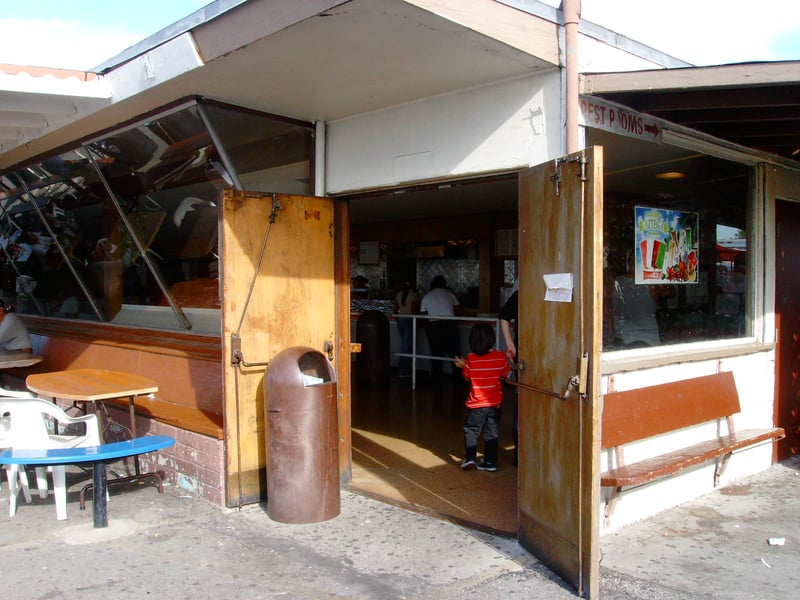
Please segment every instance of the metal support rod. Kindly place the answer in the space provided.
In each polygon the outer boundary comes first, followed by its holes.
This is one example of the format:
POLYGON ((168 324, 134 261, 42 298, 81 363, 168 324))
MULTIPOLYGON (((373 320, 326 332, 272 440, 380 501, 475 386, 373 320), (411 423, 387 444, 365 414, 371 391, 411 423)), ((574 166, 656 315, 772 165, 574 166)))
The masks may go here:
MULTIPOLYGON (((17 178, 23 189, 28 197, 28 201, 33 203, 34 207, 36 204, 36 199, 30 191, 24 179, 17 173, 17 178)), ((47 312, 42 304, 37 297, 30 293, 28 294, 38 310, 40 315, 46 315, 47 312)), ((17 264, 8 252, 7 245, 3 245, 3 250, 10 261, 12 266, 18 277, 23 274, 19 272, 17 264)), ((10 221, 11 217, 4 208, 4 213, 10 221)))
POLYGON ((274 193, 272 196, 272 206, 268 221, 268 225, 263 240, 259 256, 248 291, 247 297, 241 313, 240 319, 237 328, 235 332, 231 334, 231 361, 232 365, 241 365, 246 367, 253 366, 266 366, 268 362, 258 363, 248 363, 244 360, 241 348, 241 342, 240 333, 251 299, 258 276, 263 260, 272 225, 276 221, 277 215, 281 208, 280 202, 274 193))
POLYGON ((192 324, 183 311, 175 302, 158 270, 151 260, 124 212, 115 194, 107 180, 103 174, 94 156, 93 152, 90 147, 85 147, 88 153, 91 162, 95 170, 103 184, 126 230, 130 236, 142 258, 174 313, 181 326, 188 330, 192 328, 192 324))
MULTIPOLYGON (((0 245, 7 259, 18 277, 22 275, 19 270, 13 258, 8 251, 7 245, 0 245)), ((38 299, 31 293, 30 296, 40 313, 40 314, 44 315, 45 313, 44 309, 38 299)), ((6 213, 4 208, 4 215, 6 213)))
POLYGON ((272 206, 265 235, 263 239, 258 261, 255 267, 252 279, 248 290, 248 294, 244 305, 236 331, 237 336, 241 330, 249 305, 263 260, 272 224, 274 224, 278 213, 281 209, 280 203, 276 195, 272 193, 272 206))
POLYGON ((223 165, 236 190, 240 191, 244 190, 228 154, 226 149, 218 135, 208 115, 204 106, 198 102, 197 107, 198 113, 208 132, 213 144, 219 155, 223 165))
POLYGON ((99 321, 103 322, 104 320, 102 313, 97 305, 96 300, 77 271, 69 256, 55 233, 29 190, 27 185, 22 178, 19 178, 25 192, 32 201, 34 208, 52 240, 54 241, 63 259, 74 278, 77 282, 82 292, 86 298, 99 321))

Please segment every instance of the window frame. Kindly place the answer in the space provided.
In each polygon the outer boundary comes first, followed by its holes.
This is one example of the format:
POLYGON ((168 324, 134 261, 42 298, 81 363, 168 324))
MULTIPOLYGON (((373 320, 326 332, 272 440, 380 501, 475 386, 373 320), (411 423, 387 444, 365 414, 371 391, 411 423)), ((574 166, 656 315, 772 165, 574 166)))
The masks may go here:
POLYGON ((731 338, 677 343, 645 348, 605 350, 601 352, 601 374, 605 376, 620 372, 648 369, 684 362, 695 362, 733 357, 774 350, 777 341, 765 329, 766 324, 767 298, 764 274, 771 260, 768 255, 767 226, 766 172, 768 165, 751 154, 695 137, 688 133, 664 129, 662 142, 683 149, 738 163, 751 169, 751 186, 746 208, 747 218, 748 262, 745 305, 746 335, 731 338))

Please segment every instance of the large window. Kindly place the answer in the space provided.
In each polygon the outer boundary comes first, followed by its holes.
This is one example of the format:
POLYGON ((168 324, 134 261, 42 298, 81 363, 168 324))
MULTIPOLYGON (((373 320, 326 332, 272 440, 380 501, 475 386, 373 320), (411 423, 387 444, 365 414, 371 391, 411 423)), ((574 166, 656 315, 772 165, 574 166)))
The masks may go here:
POLYGON ((22 313, 110 322, 123 325, 216 332, 220 329, 220 294, 218 257, 219 189, 228 187, 301 194, 311 194, 313 131, 312 126, 217 104, 191 102, 179 108, 130 125, 20 169, 3 174, 0 192, 3 297, 22 313))
POLYGON ((604 241, 605 245, 603 347, 605 351, 738 337, 748 335, 748 214, 752 194, 751 169, 745 165, 708 156, 668 149, 650 144, 639 153, 632 142, 625 142, 627 166, 616 158, 612 142, 604 177, 604 241))

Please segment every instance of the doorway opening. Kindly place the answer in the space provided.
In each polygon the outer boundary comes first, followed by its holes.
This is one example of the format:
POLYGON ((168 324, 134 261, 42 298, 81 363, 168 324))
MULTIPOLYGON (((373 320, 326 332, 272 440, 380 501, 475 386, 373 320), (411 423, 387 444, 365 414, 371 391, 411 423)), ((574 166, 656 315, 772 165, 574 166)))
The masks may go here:
MULTIPOLYGON (((498 472, 462 471, 467 385, 450 363, 443 366, 444 378, 431 377, 431 361, 418 359, 414 387, 411 379, 398 376, 399 337, 392 313, 396 294, 409 281, 423 297, 435 275, 443 275, 460 300, 459 343, 461 356, 468 354, 468 332, 477 319, 494 319, 513 282, 516 251, 509 239, 517 229, 517 174, 349 196, 351 223, 351 329, 353 342, 358 342, 357 322, 364 311, 382 311, 390 327, 389 377, 382 381, 358 372, 369 367, 366 357, 354 354, 351 385, 352 467, 351 490, 501 535, 517 536, 517 480, 513 457, 512 422, 516 400, 515 388, 505 387, 500 436, 498 472)), ((417 354, 429 353, 423 324, 420 320, 417 354)))

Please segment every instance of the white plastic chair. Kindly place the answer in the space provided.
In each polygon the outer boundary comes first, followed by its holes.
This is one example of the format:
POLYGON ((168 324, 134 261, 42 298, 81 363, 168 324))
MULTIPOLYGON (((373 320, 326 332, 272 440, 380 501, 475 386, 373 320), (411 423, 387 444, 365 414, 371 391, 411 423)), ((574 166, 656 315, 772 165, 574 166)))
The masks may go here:
MULTIPOLYGON (((97 445, 101 443, 98 423, 96 415, 92 413, 72 418, 56 405, 46 400, 34 397, 22 398, 0 398, 0 417, 3 423, 3 435, 6 440, 1 445, 15 449, 46 449, 79 447, 97 445), (85 425, 85 434, 78 435, 51 434, 48 430, 45 416, 54 419, 60 424, 67 425, 81 423, 85 425)), ((66 470, 64 465, 52 467, 54 493, 56 502, 57 519, 62 520, 67 518, 66 500, 66 470)), ((20 469, 18 465, 7 465, 7 477, 9 485, 9 516, 13 517, 16 511, 19 473, 20 469)), ((42 498, 47 496, 47 484, 44 470, 37 470, 37 484, 42 498)))
MULTIPOLYGON (((37 480, 37 485, 40 498, 46 498, 48 494, 46 471, 45 467, 38 467, 35 469, 37 480)), ((39 398, 28 390, 13 390, 0 387, 0 398, 39 398)), ((28 477, 25 469, 18 469, 19 475, 19 483, 22 488, 25 499, 28 504, 32 501, 30 494, 28 477)), ((0 448, 8 447, 2 443, 6 437, 0 430, 0 448)))
MULTIPOLYGON (((9 419, 5 418, 0 415, 0 449, 6 449, 10 447, 9 436, 9 419)), ((28 478, 25 469, 18 469, 19 477, 19 484, 23 491, 24 497, 27 503, 31 503, 32 499, 30 494, 28 478)), ((44 495, 46 496, 47 492, 45 487, 44 495)), ((40 497, 42 494, 40 490, 40 497)))
POLYGON ((39 397, 27 390, 12 390, 0 387, 0 398, 35 398, 39 397))

